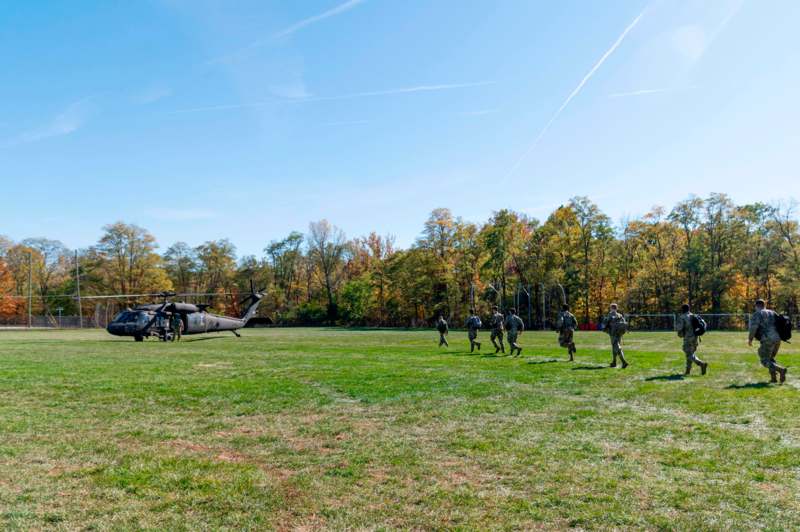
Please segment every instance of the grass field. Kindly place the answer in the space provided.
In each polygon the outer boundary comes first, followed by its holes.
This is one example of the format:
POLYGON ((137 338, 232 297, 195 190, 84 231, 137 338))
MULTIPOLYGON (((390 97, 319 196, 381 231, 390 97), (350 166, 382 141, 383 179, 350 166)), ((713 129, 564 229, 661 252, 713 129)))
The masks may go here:
POLYGON ((437 349, 435 332, 276 329, 245 331, 244 336, 190 337, 180 344, 136 343, 96 331, 52 332, 0 331, 0 526, 4 529, 209 529, 230 528, 483 529, 558 528, 777 529, 800 528, 800 370, 792 372, 799 349, 785 345, 780 359, 791 368, 787 385, 767 385, 768 376, 742 333, 709 333, 699 351, 711 364, 709 376, 682 378, 683 359, 678 338, 666 333, 631 333, 625 338, 629 369, 610 369, 606 335, 578 332, 578 361, 567 363, 553 333, 527 333, 520 339, 525 348, 521 359, 498 358, 488 353, 469 355, 465 333, 452 332, 450 350, 437 349))

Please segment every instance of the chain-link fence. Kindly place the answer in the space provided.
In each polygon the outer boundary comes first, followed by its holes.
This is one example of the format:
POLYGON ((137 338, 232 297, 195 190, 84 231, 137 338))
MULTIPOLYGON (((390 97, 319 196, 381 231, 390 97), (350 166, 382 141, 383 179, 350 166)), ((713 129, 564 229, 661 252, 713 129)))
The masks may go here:
POLYGON ((86 312, 88 309, 84 308, 85 312, 82 317, 77 315, 62 315, 58 314, 40 315, 17 314, 10 316, 0 316, 0 328, 63 328, 67 329, 74 328, 105 328, 121 308, 116 304, 97 304, 90 312, 86 312))
POLYGON ((676 314, 653 314, 630 314, 625 316, 628 323, 628 329, 632 331, 667 331, 675 329, 676 314))
MULTIPOLYGON (((629 331, 667 331, 674 330, 677 318, 677 314, 655 314, 633 314, 625 315, 628 322, 629 331)), ((750 315, 743 313, 697 313, 706 322, 708 330, 733 331, 744 331, 748 329, 750 315)))

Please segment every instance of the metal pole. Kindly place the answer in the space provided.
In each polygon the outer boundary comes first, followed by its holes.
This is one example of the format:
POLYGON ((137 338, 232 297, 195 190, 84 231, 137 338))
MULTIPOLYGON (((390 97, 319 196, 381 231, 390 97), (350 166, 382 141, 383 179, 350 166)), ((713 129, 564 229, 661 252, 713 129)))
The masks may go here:
POLYGON ((32 326, 32 250, 29 254, 29 260, 28 293, 28 328, 30 329, 32 326))
POLYGON ((546 310, 545 291, 545 287, 544 283, 540 283, 541 290, 542 294, 541 303, 542 301, 542 330, 546 330, 546 310))
POLYGON ((529 283, 527 293, 528 326, 531 330, 533 328, 532 319, 531 296, 531 286, 529 283))
POLYGON ((80 282, 79 261, 79 257, 77 249, 75 252, 76 284, 77 294, 78 307, 79 319, 79 328, 83 328, 83 321, 81 299, 80 282))

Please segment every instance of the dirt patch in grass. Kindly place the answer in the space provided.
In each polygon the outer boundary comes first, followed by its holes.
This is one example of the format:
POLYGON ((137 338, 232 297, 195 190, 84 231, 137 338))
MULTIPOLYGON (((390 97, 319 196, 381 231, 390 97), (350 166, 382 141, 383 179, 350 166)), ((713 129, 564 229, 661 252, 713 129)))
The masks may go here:
POLYGON ((185 440, 173 440, 166 442, 166 445, 182 454, 200 455, 205 458, 218 462, 235 463, 250 465, 257 467, 263 471, 270 477, 280 481, 285 481, 290 479, 295 475, 294 471, 267 463, 258 457, 251 456, 234 450, 229 448, 219 447, 190 442, 185 440))

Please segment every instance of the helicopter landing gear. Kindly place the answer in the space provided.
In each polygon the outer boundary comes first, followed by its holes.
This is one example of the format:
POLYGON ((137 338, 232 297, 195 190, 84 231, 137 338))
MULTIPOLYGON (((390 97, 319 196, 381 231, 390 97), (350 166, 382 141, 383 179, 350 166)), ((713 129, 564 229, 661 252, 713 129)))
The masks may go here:
POLYGON ((135 342, 142 342, 144 341, 144 337, 141 335, 136 335, 134 336, 135 342))

